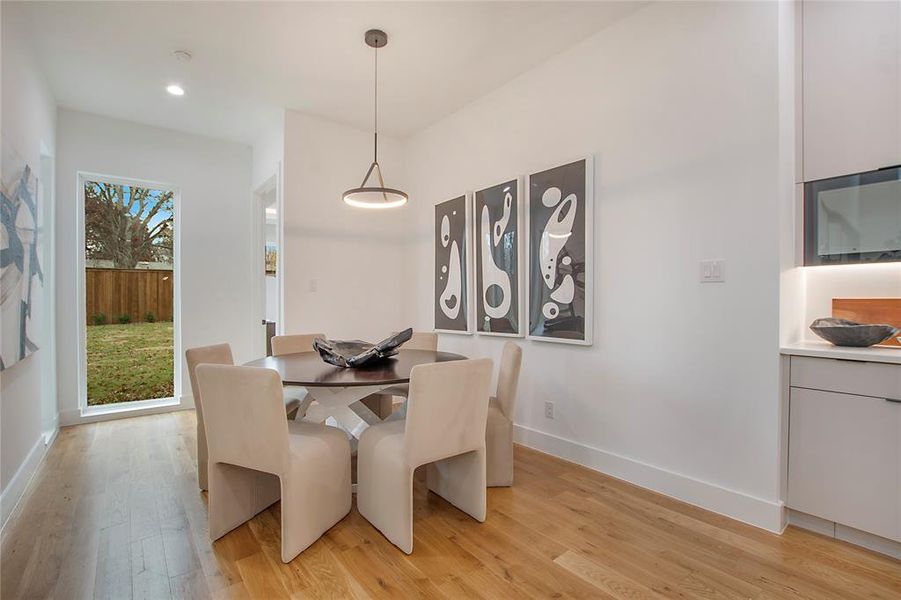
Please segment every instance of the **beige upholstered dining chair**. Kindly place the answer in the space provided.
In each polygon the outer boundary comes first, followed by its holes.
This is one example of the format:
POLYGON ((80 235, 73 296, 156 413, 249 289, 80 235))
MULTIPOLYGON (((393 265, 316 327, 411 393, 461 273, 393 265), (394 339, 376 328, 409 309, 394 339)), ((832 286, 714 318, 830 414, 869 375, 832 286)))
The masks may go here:
POLYGON ((434 332, 413 332, 411 339, 400 348, 408 350, 426 350, 437 351, 438 341, 438 334, 434 332))
MULTIPOLYGON (((195 370, 197 365, 205 363, 213 364, 234 365, 230 344, 218 344, 194 348, 186 350, 185 354, 195 408, 197 425, 197 448, 198 482, 201 490, 208 490, 208 446, 204 426, 204 402, 197 382, 195 370)), ((283 398, 284 409, 288 420, 293 420, 304 407, 302 399, 286 395, 283 398)))
POLYGON ((205 406, 205 426, 209 448, 209 532, 211 540, 217 540, 281 498, 281 560, 288 563, 350 512, 352 501, 350 447, 344 432, 336 428, 299 421, 288 421, 283 417, 281 380, 277 372, 269 369, 208 364, 199 364, 195 370, 205 406))
MULTIPOLYGON (((319 333, 313 333, 311 334, 301 334, 281 335, 273 336, 270 343, 273 356, 307 352, 314 352, 313 341, 318 337, 324 338, 326 335, 319 333)), ((308 396, 308 392, 306 388, 302 386, 284 385, 284 391, 286 398, 297 398, 301 403, 300 417, 303 418, 306 414, 309 407, 312 403, 312 398, 308 396)))
MULTIPOLYGON (((364 399, 364 403, 372 409, 380 418, 385 419, 393 413, 393 397, 407 398, 409 388, 408 384, 396 384, 364 399), (374 406, 378 407, 377 411, 374 406)), ((437 351, 438 341, 438 334, 433 332, 414 332, 411 338, 400 348, 406 350, 424 350, 437 351)), ((398 331, 391 334, 396 335, 398 331)))
POLYGON ((277 356, 289 354, 314 351, 313 342, 317 337, 325 338, 325 335, 320 333, 314 333, 310 334, 275 335, 271 340, 272 355, 277 356))
POLYGON ((489 487, 511 486, 513 482, 513 416, 522 357, 522 349, 515 343, 507 342, 504 346, 500 365, 496 395, 490 398, 488 410, 486 433, 487 463, 487 483, 489 487))
POLYGON ((365 430, 359 441, 357 503, 359 512, 407 555, 413 551, 413 535, 412 485, 415 468, 427 463, 427 488, 479 521, 484 521, 486 516, 486 464, 485 431, 492 364, 490 358, 418 365, 412 369, 406 421, 390 421, 372 426, 365 430))

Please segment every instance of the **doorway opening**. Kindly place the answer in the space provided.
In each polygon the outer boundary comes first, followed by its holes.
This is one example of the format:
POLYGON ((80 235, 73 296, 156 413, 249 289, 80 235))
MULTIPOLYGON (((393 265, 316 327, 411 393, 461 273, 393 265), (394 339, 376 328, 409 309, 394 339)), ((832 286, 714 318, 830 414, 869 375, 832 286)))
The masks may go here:
POLYGON ((81 175, 79 184, 83 210, 84 261, 82 270, 84 295, 83 327, 85 336, 83 368, 85 387, 85 407, 90 408, 137 403, 144 405, 172 401, 176 394, 175 330, 176 256, 176 190, 163 185, 109 177, 81 175))
POLYGON ((271 337, 282 331, 281 318, 281 285, 282 261, 280 242, 281 238, 277 175, 271 178, 254 192, 256 216, 255 220, 258 224, 258 231, 255 237, 261 253, 262 264, 255 263, 255 276, 260 283, 260 306, 262 313, 260 339, 265 345, 266 356, 271 354, 271 337))

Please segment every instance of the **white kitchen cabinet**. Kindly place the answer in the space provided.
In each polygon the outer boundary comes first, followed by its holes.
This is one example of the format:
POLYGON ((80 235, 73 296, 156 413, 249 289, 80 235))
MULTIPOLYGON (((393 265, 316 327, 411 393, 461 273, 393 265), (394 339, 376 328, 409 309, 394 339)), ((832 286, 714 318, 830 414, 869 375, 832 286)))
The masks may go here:
MULTIPOLYGON (((879 397, 890 397, 901 400, 901 366, 870 361, 852 360, 840 360, 828 358, 818 358, 794 356, 791 363, 790 386, 840 392, 856 395, 879 397)), ((888 352, 897 352, 895 349, 888 352)))
MULTIPOLYGON (((896 541, 901 541, 901 403, 891 402, 884 398, 793 387, 790 393, 789 458, 787 507, 896 541)), ((806 359, 828 363, 837 362, 823 359, 806 359)))
POLYGON ((901 0, 883 1, 804 2, 802 8, 802 93, 803 181, 810 181, 873 170, 901 163, 901 0))

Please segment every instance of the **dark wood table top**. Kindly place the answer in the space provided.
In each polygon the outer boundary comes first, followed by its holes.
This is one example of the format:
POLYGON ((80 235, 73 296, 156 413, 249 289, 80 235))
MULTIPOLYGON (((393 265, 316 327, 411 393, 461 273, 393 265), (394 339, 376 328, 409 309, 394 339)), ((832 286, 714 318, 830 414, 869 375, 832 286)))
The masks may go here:
POLYGON ((383 361, 357 368, 342 368, 324 362, 316 352, 308 352, 267 357, 246 363, 246 366, 269 368, 278 372, 284 384, 311 387, 340 387, 401 384, 409 382, 411 370, 417 365, 466 359, 461 355, 447 352, 423 350, 405 350, 401 349, 397 355, 383 361))

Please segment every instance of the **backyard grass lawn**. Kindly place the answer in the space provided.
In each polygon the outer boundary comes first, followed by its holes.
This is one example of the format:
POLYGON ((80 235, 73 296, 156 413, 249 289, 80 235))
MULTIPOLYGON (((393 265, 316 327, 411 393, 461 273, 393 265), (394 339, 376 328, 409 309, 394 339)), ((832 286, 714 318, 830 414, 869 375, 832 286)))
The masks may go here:
POLYGON ((173 327, 171 322, 97 325, 87 326, 87 388, 88 406, 169 397, 173 396, 173 327))

